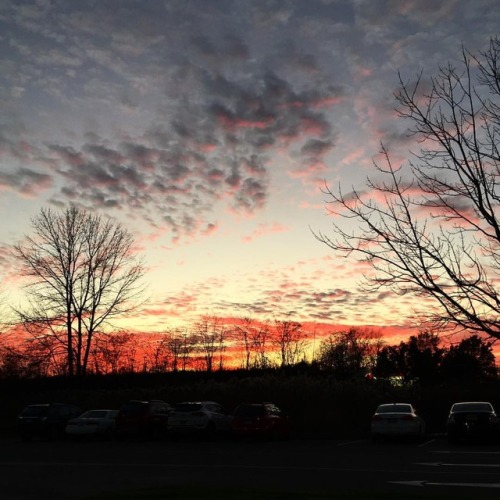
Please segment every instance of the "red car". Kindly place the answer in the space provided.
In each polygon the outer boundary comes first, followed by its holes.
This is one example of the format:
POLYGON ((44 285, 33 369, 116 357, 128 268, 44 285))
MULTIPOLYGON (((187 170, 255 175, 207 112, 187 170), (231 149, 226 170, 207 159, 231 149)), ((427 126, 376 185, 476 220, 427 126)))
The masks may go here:
POLYGON ((130 400, 122 405, 116 417, 115 428, 116 437, 135 436, 140 436, 153 438, 157 438, 166 435, 169 415, 171 407, 168 403, 158 400, 143 401, 139 400, 130 400))
POLYGON ((289 437, 291 432, 291 423, 289 417, 283 414, 275 404, 266 402, 260 403, 243 403, 238 406, 234 412, 231 426, 232 434, 237 437, 261 437, 275 439, 289 437))

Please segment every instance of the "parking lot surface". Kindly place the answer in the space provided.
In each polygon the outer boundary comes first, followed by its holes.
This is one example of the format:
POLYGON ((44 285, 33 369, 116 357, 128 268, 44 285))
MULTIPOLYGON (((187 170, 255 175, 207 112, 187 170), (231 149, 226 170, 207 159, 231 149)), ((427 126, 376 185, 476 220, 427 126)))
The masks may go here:
POLYGON ((204 498, 317 499, 330 498, 385 499, 408 498, 465 499, 500 498, 500 446, 474 443, 451 447, 443 438, 435 437, 420 442, 404 441, 388 441, 373 443, 368 439, 332 440, 235 441, 227 439, 205 441, 197 439, 150 441, 133 440, 123 441, 39 441, 23 442, 15 438, 3 439, 0 444, 0 489, 2 500, 30 500, 145 499, 176 498, 183 499, 204 498))

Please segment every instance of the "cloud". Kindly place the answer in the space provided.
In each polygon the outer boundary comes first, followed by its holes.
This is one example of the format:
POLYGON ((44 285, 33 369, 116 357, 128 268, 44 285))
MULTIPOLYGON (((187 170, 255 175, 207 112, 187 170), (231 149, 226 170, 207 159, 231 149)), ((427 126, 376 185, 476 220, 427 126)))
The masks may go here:
POLYGON ((7 189, 19 192, 22 195, 26 197, 34 197, 38 195, 43 191, 51 187, 52 183, 52 177, 49 175, 35 171, 29 168, 19 168, 13 173, 8 173, 0 172, 0 189, 7 189))
POLYGON ((266 224, 268 223, 259 223, 257 228, 253 230, 251 234, 243 237, 242 240, 246 243, 251 242, 258 238, 271 234, 275 234, 285 232, 289 230, 286 226, 280 223, 266 224))
MULTIPOLYGON (((23 153, 25 171, 2 181, 23 194, 36 192, 28 170, 38 173, 44 189, 53 188, 51 202, 60 206, 71 201, 96 209, 113 207, 124 214, 144 220, 154 230, 165 224, 173 240, 203 233, 208 224, 217 223, 215 213, 219 207, 239 215, 254 215, 265 208, 272 193, 273 178, 283 175, 311 184, 326 176, 330 154, 342 146, 335 113, 356 113, 359 124, 375 145, 382 136, 403 147, 403 135, 393 129, 391 85, 380 76, 379 66, 390 53, 392 65, 414 45, 402 35, 398 46, 392 30, 402 31, 401 15, 425 26, 430 22, 445 23, 451 4, 438 8, 426 1, 424 17, 414 1, 374 7, 370 2, 354 2, 339 9, 339 16, 332 22, 333 3, 317 2, 304 6, 291 2, 245 2, 228 5, 223 2, 126 2, 117 9, 115 2, 103 1, 91 6, 86 1, 66 10, 55 2, 7 3, 0 9, 0 18, 8 21, 4 35, 11 47, 1 62, 3 95, 15 96, 18 107, 33 110, 29 119, 32 135, 26 142, 34 148, 32 154, 23 153), (285 167, 274 161, 278 155, 291 160, 285 167), (387 99, 380 101, 381 86, 387 99), (340 65, 348 78, 338 74, 340 65)), ((345 155, 345 163, 360 162, 362 157, 345 155)), ((3 155, 21 154, 15 144, 3 155)))
MULTIPOLYGON (((242 75, 229 77, 228 69, 220 71, 220 55, 215 51, 211 58, 219 59, 217 64, 196 67, 190 62, 183 60, 168 74, 165 102, 169 112, 151 122, 142 135, 130 136, 120 142, 102 138, 95 134, 87 136, 87 141, 79 147, 62 142, 49 144, 45 153, 40 153, 58 177, 59 191, 53 194, 52 202, 58 205, 71 201, 93 208, 115 208, 123 212, 142 213, 144 219, 154 225, 165 224, 170 228, 173 240, 205 229, 217 203, 223 202, 235 213, 252 214, 265 207, 269 196, 271 157, 286 148, 299 160, 301 176, 316 176, 324 170, 323 158, 335 146, 335 135, 331 124, 325 113, 343 92, 336 87, 310 84, 305 90, 296 90, 290 80, 264 68, 244 77, 248 48, 237 38, 229 36, 223 39, 231 48, 233 59, 240 62, 242 75), (174 85, 178 96, 177 101, 168 100, 174 85)), ((197 38, 194 43, 199 47, 204 40, 197 38)))

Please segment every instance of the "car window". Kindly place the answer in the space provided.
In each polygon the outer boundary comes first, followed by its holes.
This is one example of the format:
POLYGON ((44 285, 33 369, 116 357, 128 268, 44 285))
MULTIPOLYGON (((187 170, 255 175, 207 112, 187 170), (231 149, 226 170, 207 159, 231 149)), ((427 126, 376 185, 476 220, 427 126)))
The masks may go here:
POLYGON ((452 411, 457 412, 482 411, 486 411, 489 412, 493 411, 493 406, 489 403, 485 403, 480 402, 476 403, 457 403, 452 406, 452 411))
POLYGON ((70 415, 70 411, 68 407, 67 406, 59 405, 53 405, 55 406, 51 406, 49 410, 48 415, 52 417, 61 418, 69 417, 70 415))
POLYGON ((46 406, 28 406, 21 412, 21 416, 26 417, 40 417, 46 415, 48 411, 48 407, 46 406))
POLYGON ((388 405, 381 405, 377 408, 376 413, 411 413, 412 409, 411 405, 405 404, 392 404, 388 405))

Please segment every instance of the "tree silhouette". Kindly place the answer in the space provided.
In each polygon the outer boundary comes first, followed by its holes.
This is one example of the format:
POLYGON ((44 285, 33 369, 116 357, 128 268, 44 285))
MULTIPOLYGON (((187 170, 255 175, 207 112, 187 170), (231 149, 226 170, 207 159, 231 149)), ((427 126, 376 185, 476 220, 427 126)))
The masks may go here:
POLYGON ((348 220, 350 229, 359 222, 359 229, 347 230, 334 222, 334 236, 330 237, 322 233, 314 234, 320 241, 344 255, 354 254, 371 265, 375 273, 365 281, 369 291, 387 287, 401 294, 410 293, 433 299, 437 308, 431 319, 438 325, 489 335, 500 339, 500 298, 496 284, 500 268, 500 156, 499 146, 500 120, 500 38, 492 38, 488 50, 476 56, 463 49, 461 67, 447 66, 440 68, 437 76, 425 82, 420 73, 413 84, 400 80, 401 89, 395 96, 400 117, 410 122, 410 133, 416 138, 420 149, 406 165, 395 165, 386 147, 382 144, 383 164, 375 163, 376 174, 382 181, 369 179, 365 188, 345 194, 341 187, 334 191, 328 187, 324 190, 331 203, 331 212, 348 220), (372 196, 367 198, 366 192, 371 190, 372 196))
POLYGON ((318 362, 321 369, 331 371, 337 378, 342 379, 364 376, 372 367, 376 357, 376 353, 380 346, 380 335, 370 330, 354 327, 344 331, 342 331, 331 334, 321 342, 319 351, 318 362))
POLYGON ((281 320, 275 319, 272 340, 277 349, 281 367, 289 366, 297 362, 304 351, 306 336, 301 323, 289 319, 281 320))
POLYGON ((60 213, 47 209, 42 209, 39 215, 31 220, 34 234, 14 247, 14 255, 20 263, 22 275, 29 279, 25 287, 28 306, 16 310, 27 332, 39 343, 48 342, 53 349, 58 349, 56 355, 64 355, 67 375, 85 375, 95 337, 109 327, 112 319, 130 312, 138 305, 137 301, 144 289, 141 283, 143 268, 132 252, 133 238, 121 225, 73 206, 60 213))
POLYGON ((492 350, 492 343, 488 342, 476 335, 463 339, 456 345, 452 345, 446 353, 443 358, 441 369, 443 374, 446 379, 462 382, 473 382, 482 379, 496 376, 497 372, 495 362, 495 357, 492 350))
POLYGON ((377 355, 374 373, 377 377, 385 377, 400 376, 407 382, 416 380, 417 379, 423 383, 434 383, 440 378, 440 369, 445 349, 441 347, 441 341, 439 336, 431 332, 421 332, 417 335, 409 336, 408 341, 401 342, 396 346, 385 346, 380 349, 377 355))

